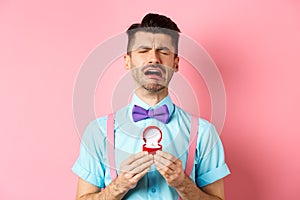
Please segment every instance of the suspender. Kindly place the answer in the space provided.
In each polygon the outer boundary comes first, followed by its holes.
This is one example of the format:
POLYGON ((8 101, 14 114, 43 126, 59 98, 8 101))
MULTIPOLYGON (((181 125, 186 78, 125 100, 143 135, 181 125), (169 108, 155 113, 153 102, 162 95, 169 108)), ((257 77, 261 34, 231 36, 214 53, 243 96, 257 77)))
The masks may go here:
MULTIPOLYGON (((192 116, 191 119, 190 134, 189 143, 188 156, 186 164, 185 172, 189 177, 191 173, 194 165, 194 158, 196 150, 197 139, 198 133, 198 118, 194 116, 192 116)), ((179 198, 178 196, 178 200, 181 200, 180 196, 179 198)))
MULTIPOLYGON (((116 170, 115 160, 114 151, 114 138, 115 140, 114 133, 114 114, 109 114, 107 120, 107 138, 106 142, 108 157, 111 179, 113 180, 117 177, 116 170)), ((189 143, 188 155, 185 170, 185 172, 189 177, 191 173, 194 165, 194 158, 196 150, 197 139, 198 131, 198 118, 192 115, 191 120, 191 125, 190 130, 191 130, 190 134, 189 143)))
POLYGON ((191 173, 193 168, 195 152, 196 152, 196 148, 198 132, 198 118, 194 116, 192 116, 191 119, 191 128, 190 126, 191 133, 190 131, 189 145, 188 156, 186 164, 185 172, 189 177, 191 173))
POLYGON ((109 114, 107 120, 107 138, 106 142, 108 157, 109 166, 110 170, 111 179, 113 180, 117 177, 116 170, 115 160, 114 151, 114 118, 114 114, 109 114))

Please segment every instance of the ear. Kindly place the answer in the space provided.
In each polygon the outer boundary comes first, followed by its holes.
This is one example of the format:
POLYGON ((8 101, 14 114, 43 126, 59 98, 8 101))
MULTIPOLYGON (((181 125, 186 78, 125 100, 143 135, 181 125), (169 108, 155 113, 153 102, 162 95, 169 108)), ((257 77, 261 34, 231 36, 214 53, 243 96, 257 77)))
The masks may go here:
POLYGON ((124 54, 124 65, 126 70, 130 70, 131 69, 130 60, 130 55, 126 54, 125 56, 124 54))
POLYGON ((179 57, 178 56, 174 58, 174 71, 177 72, 178 72, 179 68, 179 57))

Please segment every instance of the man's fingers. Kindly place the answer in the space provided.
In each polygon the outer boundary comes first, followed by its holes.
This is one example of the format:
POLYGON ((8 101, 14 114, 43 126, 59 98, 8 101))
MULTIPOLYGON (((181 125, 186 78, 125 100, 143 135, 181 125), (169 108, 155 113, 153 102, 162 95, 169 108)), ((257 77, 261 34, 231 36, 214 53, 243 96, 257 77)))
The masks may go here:
POLYGON ((153 155, 149 154, 144 155, 146 156, 140 158, 136 160, 129 165, 132 165, 134 167, 138 166, 142 164, 151 160, 153 160, 153 155))
POLYGON ((145 170, 148 171, 147 169, 151 167, 150 166, 153 164, 153 160, 151 160, 147 162, 142 164, 130 171, 126 171, 125 173, 125 177, 127 178, 131 178, 137 175, 138 174, 143 173, 145 170))
POLYGON ((154 161, 156 167, 158 171, 163 170, 165 170, 167 167, 157 160, 154 161))
POLYGON ((125 174, 123 175, 128 179, 132 178, 134 175, 140 173, 150 166, 154 163, 153 156, 152 154, 148 154, 148 152, 141 152, 131 156, 127 159, 122 162, 120 171, 125 174))
POLYGON ((164 157, 164 158, 173 162, 177 162, 175 161, 178 160, 178 158, 177 158, 171 154, 170 154, 166 152, 162 151, 158 150, 160 151, 156 151, 156 154, 162 157, 164 157))
POLYGON ((137 167, 136 167, 132 170, 128 173, 136 174, 140 173, 149 167, 153 164, 153 160, 151 160, 147 162, 142 164, 137 167))
POLYGON ((151 164, 152 166, 153 161, 149 161, 149 162, 143 164, 143 167, 140 167, 140 169, 136 171, 140 171, 137 173, 135 173, 132 171, 125 173, 125 177, 135 183, 137 183, 150 169, 151 164))
POLYGON ((150 165, 149 167, 143 170, 142 172, 135 175, 134 175, 133 179, 137 182, 138 181, 150 170, 150 165))
POLYGON ((170 169, 168 167, 157 161, 155 161, 155 165, 157 169, 160 173, 161 175, 165 177, 168 176, 168 171, 170 171, 170 169))
POLYGON ((149 152, 142 151, 144 152, 140 152, 136 154, 131 155, 129 158, 124 161, 123 162, 124 165, 129 165, 136 160, 141 158, 149 154, 147 153, 149 152))
POLYGON ((159 155, 154 155, 154 160, 155 164, 159 163, 162 166, 170 168, 172 170, 176 170, 176 163, 173 162, 173 161, 166 159, 166 158, 159 155))
POLYGON ((151 155, 145 155, 145 156, 138 159, 133 162, 129 165, 124 168, 128 171, 131 171, 139 167, 145 163, 149 163, 147 162, 151 161, 153 165, 153 156, 151 155))

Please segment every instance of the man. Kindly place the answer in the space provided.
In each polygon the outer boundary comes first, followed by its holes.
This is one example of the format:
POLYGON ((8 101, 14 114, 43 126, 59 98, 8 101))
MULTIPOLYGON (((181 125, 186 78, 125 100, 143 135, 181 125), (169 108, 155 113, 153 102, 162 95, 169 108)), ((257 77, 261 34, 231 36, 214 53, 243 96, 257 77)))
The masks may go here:
POLYGON ((202 119, 197 119, 196 131, 198 135, 194 140, 189 136, 192 131, 192 117, 187 113, 172 103, 168 91, 168 85, 174 72, 178 71, 179 58, 177 54, 178 48, 179 28, 172 20, 164 16, 156 14, 147 14, 140 24, 134 24, 127 30, 128 38, 127 53, 124 57, 126 69, 130 70, 136 85, 135 92, 129 105, 115 113, 113 125, 110 127, 107 116, 99 118, 89 124, 82 139, 82 143, 79 157, 72 170, 79 176, 77 195, 77 199, 179 199, 201 199, 205 200, 224 199, 224 188, 222 178, 230 173, 224 159, 224 154, 222 144, 213 125, 202 119), (162 132, 161 144, 163 148, 153 154, 141 150, 144 143, 142 136, 143 130, 149 126, 157 126, 162 132), (147 114, 163 108, 165 112, 160 120, 152 116, 140 117, 137 109, 144 110, 147 114), (113 153, 109 152, 109 128, 113 130, 113 153), (190 155, 189 141, 195 142, 194 157, 190 155), (110 160, 116 161, 117 178, 112 175, 114 169, 111 165, 110 160), (191 174, 184 172, 191 160, 191 174), (188 162, 189 156, 193 158, 188 162))

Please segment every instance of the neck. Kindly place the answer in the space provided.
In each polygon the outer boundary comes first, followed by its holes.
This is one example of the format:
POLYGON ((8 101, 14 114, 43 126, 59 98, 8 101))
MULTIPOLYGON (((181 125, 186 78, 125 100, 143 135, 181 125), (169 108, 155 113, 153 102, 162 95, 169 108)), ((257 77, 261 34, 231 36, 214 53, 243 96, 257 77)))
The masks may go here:
POLYGON ((155 105, 165 98, 168 94, 168 88, 166 88, 160 91, 156 92, 150 92, 141 88, 139 88, 135 90, 136 95, 142 100, 150 106, 154 106, 155 105))

